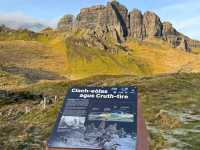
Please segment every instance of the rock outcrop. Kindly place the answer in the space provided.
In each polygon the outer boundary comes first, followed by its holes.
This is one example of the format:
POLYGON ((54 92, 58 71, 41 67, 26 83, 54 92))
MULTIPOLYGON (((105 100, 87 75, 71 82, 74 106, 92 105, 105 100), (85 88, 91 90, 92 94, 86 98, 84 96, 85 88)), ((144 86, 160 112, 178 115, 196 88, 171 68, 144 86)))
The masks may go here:
POLYGON ((163 27, 162 34, 164 39, 167 40, 167 37, 170 36, 174 35, 174 36, 178 35, 178 33, 175 28, 174 28, 170 22, 163 22, 163 27))
POLYGON ((188 38, 188 41, 187 39, 189 46, 189 47, 194 48, 200 48, 200 41, 196 40, 191 40, 193 39, 188 38))
POLYGON ((143 16, 141 11, 137 9, 135 9, 131 12, 130 13, 130 29, 129 36, 130 36, 137 39, 142 40, 144 37, 145 36, 143 30, 144 29, 143 24, 143 16))
POLYGON ((162 24, 159 17, 154 13, 149 11, 148 11, 144 13, 143 19, 143 23, 144 27, 143 31, 145 35, 145 37, 155 37, 153 36, 161 37, 162 35, 162 24))
POLYGON ((200 41, 193 40, 184 35, 180 33, 174 28, 170 22, 161 22, 160 17, 153 12, 148 11, 143 14, 139 9, 135 9, 129 13, 127 8, 116 1, 109 1, 106 6, 102 5, 93 6, 88 8, 83 8, 77 16, 74 22, 73 15, 66 15, 59 21, 58 26, 59 30, 69 31, 73 29, 73 28, 78 29, 85 29, 89 30, 91 35, 97 39, 106 41, 109 37, 106 35, 112 35, 112 38, 115 39, 116 43, 121 43, 128 38, 132 38, 140 40, 144 40, 144 39, 153 37, 157 37, 169 42, 173 48, 178 48, 182 49, 186 51, 190 51, 192 47, 200 47, 200 41))
POLYGON ((191 52, 191 48, 190 48, 188 43, 186 39, 185 38, 181 38, 178 46, 176 47, 178 48, 186 51, 187 52, 191 52))
POLYGON ((66 16, 62 17, 58 23, 57 28, 62 31, 68 31, 72 30, 74 23, 74 16, 72 15, 64 15, 66 16))
POLYGON ((108 2, 106 6, 101 5, 95 6, 88 8, 81 9, 80 13, 77 17, 76 22, 76 28, 85 28, 93 30, 98 30, 98 32, 101 28, 103 32, 106 28, 107 29, 111 32, 113 32, 113 35, 117 36, 118 42, 120 42, 124 40, 124 38, 128 36, 128 30, 127 26, 128 22, 128 11, 126 7, 115 1, 111 2, 108 2))

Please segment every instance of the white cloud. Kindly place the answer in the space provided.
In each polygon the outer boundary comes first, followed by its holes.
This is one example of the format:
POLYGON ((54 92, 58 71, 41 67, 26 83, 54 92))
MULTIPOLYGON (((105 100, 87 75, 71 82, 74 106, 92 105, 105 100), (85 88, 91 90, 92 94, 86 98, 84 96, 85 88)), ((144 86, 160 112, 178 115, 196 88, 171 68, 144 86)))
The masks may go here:
POLYGON ((200 28, 200 16, 195 16, 191 18, 187 18, 180 21, 176 22, 176 26, 180 29, 184 29, 188 28, 192 26, 197 26, 197 24, 200 28))
POLYGON ((162 20, 164 20, 172 22, 172 23, 177 30, 191 37, 192 38, 199 39, 200 41, 200 18, 199 14, 200 6, 200 1, 198 0, 191 0, 189 1, 182 1, 181 3, 173 4, 156 9, 155 11, 161 16, 162 20))
POLYGON ((0 12, 0 20, 2 21, 6 21, 4 22, 9 21, 17 21, 23 23, 28 22, 33 23, 37 22, 37 20, 23 14, 24 13, 18 12, 0 12))
POLYGON ((15 29, 20 28, 25 26, 29 26, 39 24, 45 27, 45 26, 49 26, 55 28, 57 23, 58 19, 46 20, 42 20, 36 19, 30 16, 26 15, 21 12, 17 11, 19 12, 0 12, 0 24, 5 24, 7 26, 15 29))
POLYGON ((200 8, 200 1, 198 0, 190 0, 188 1, 181 1, 180 3, 172 4, 156 9, 156 11, 157 11, 162 14, 170 15, 174 15, 175 19, 177 16, 177 18, 187 16, 189 16, 195 13, 198 13, 196 14, 197 16, 200 8))

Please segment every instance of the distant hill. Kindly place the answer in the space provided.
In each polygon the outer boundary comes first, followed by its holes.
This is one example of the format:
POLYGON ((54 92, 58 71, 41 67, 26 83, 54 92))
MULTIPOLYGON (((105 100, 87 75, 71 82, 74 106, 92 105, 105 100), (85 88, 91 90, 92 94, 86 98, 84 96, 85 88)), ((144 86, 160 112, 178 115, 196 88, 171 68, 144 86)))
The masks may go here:
POLYGON ((0 25, 4 25, 10 28, 15 29, 27 29, 33 31, 38 32, 46 28, 47 26, 43 24, 38 22, 37 24, 37 22, 33 23, 27 22, 19 22, 12 20, 13 21, 8 21, 4 22, 0 21, 0 25))
POLYGON ((28 29, 32 31, 38 32, 46 28, 47 28, 47 26, 40 23, 36 23, 28 24, 29 23, 20 25, 19 26, 18 28, 21 29, 28 29))

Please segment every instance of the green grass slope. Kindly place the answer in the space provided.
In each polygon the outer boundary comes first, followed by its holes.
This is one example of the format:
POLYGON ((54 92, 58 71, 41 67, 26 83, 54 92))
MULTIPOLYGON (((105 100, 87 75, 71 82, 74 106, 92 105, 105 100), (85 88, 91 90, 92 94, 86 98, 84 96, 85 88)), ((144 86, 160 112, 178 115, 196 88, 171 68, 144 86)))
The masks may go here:
POLYGON ((88 43, 88 39, 84 32, 79 31, 78 33, 75 33, 66 38, 66 47, 68 62, 68 72, 70 75, 71 79, 79 79, 84 77, 88 77, 92 75, 147 75, 164 74, 168 73, 187 72, 200 72, 200 55, 197 53, 187 53, 179 49, 174 49, 166 42, 160 39, 154 38, 150 39, 140 42, 132 39, 128 39, 125 43, 120 46, 116 46, 113 42, 107 42, 106 44, 110 46, 115 51, 103 50, 94 46, 90 46, 95 42, 88 43))
POLYGON ((143 77, 125 76, 98 76, 70 82, 63 82, 42 83, 33 85, 28 88, 22 89, 18 91, 12 91, 15 93, 23 93, 21 99, 16 102, 10 101, 10 103, 2 103, 3 107, 0 107, 0 111, 2 115, 0 115, 0 149, 42 149, 44 146, 47 139, 50 134, 60 108, 63 102, 63 97, 68 87, 77 85, 90 86, 99 86, 134 85, 138 86, 140 100, 142 104, 143 112, 150 134, 151 140, 151 150, 157 150, 166 148, 198 150, 200 145, 199 127, 200 119, 200 113, 199 109, 200 105, 200 74, 171 74, 173 75, 143 77), (39 95, 42 93, 47 95, 50 97, 59 94, 60 100, 48 106, 46 110, 42 110, 38 99, 31 99, 31 95, 39 95), (30 113, 25 113, 25 106, 31 108, 30 113))
POLYGON ((144 70, 135 63, 133 58, 129 57, 127 53, 120 51, 117 53, 113 54, 97 48, 91 48, 83 46, 74 46, 70 43, 74 41, 69 41, 71 42, 66 44, 68 44, 67 51, 67 53, 69 69, 69 73, 74 79, 81 78, 96 75, 118 75, 122 74, 133 75, 140 75, 144 73, 144 70))
POLYGON ((184 72, 200 72, 200 54, 194 50, 194 53, 187 53, 177 49, 172 49, 169 44, 159 39, 148 39, 142 42, 140 42, 130 39, 125 43, 121 45, 114 44, 112 37, 104 44, 109 45, 108 50, 104 50, 97 46, 93 46, 94 42, 86 35, 85 31, 82 30, 70 33, 60 33, 52 30, 39 33, 35 33, 27 30, 20 30, 7 33, 3 32, 0 33, 0 57, 1 55, 0 65, 7 66, 47 71, 51 73, 71 79, 79 79, 91 76, 98 75, 150 75, 171 73, 184 72))
POLYGON ((134 85, 138 86, 144 115, 151 137, 151 149, 156 150, 168 148, 198 150, 200 141, 199 133, 200 115, 199 109, 200 105, 200 85, 200 56, 197 49, 192 53, 186 53, 178 49, 173 49, 164 41, 157 39, 150 39, 140 42, 130 39, 122 45, 114 45, 112 39, 107 40, 112 50, 103 50, 97 47, 88 46, 87 42, 80 37, 85 36, 83 31, 72 33, 61 33, 53 31, 47 31, 40 33, 35 33, 23 30, 8 33, 0 32, 0 149, 39 149, 43 149, 46 141, 53 127, 58 112, 63 102, 63 98, 68 87, 76 85, 81 86, 95 86, 134 85), (41 97, 45 95, 52 99, 56 94, 59 98, 59 101, 49 105, 46 110, 42 110, 40 103, 41 97), (25 113, 25 107, 30 108, 30 113, 25 113))

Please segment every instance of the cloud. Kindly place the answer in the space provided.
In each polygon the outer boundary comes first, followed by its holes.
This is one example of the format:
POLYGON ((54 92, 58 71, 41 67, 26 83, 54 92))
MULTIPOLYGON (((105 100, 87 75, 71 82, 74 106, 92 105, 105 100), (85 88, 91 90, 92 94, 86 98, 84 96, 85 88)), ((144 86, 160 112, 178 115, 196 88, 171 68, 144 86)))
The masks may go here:
POLYGON ((189 27, 198 25, 200 28, 200 16, 193 16, 195 17, 183 19, 182 21, 178 21, 176 24, 179 28, 180 29, 184 29, 189 27))
POLYGON ((180 2, 175 4, 173 3, 169 5, 156 9, 155 11, 161 16, 162 20, 164 20, 172 22, 172 23, 177 30, 191 37, 192 38, 199 39, 200 41, 200 18, 199 14, 200 6, 200 1, 198 0, 191 0, 189 1, 180 1, 180 2))
POLYGON ((45 27, 49 26, 55 28, 58 20, 57 18, 50 20, 44 20, 46 19, 42 20, 36 19, 30 16, 26 15, 19 11, 15 12, 0 12, 0 24, 4 24, 9 27, 11 28, 18 29, 16 28, 26 27, 26 26, 28 27, 32 25, 37 25, 39 24, 42 28, 42 26, 45 27))
POLYGON ((200 28, 199 30, 200 24, 200 16, 196 16, 198 17, 195 17, 183 20, 179 22, 177 22, 176 26, 180 32, 182 32, 189 36, 189 37, 194 38, 200 40, 200 28))
POLYGON ((180 16, 185 17, 190 16, 192 14, 198 13, 196 14, 197 16, 200 8, 200 1, 198 0, 191 0, 189 1, 181 1, 178 3, 173 4, 175 3, 173 3, 169 5, 156 9, 156 11, 158 11, 160 13, 168 15, 172 15, 173 14, 175 18, 179 18, 180 16))
POLYGON ((0 12, 0 20, 3 21, 16 21, 24 23, 25 22, 29 22, 33 23, 38 21, 37 20, 23 14, 24 13, 18 12, 0 12))

